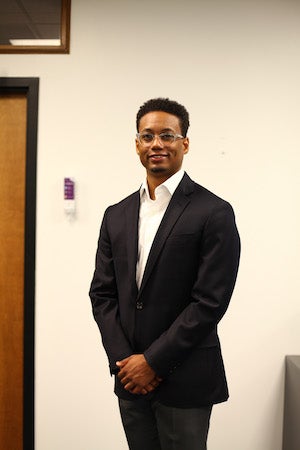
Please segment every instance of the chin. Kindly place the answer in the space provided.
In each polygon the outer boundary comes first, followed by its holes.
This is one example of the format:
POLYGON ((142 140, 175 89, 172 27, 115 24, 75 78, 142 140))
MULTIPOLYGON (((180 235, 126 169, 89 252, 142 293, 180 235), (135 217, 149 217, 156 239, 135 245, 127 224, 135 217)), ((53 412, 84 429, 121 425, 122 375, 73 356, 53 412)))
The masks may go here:
POLYGON ((167 171, 168 170, 162 167, 152 167, 150 170, 150 172, 155 173, 163 173, 167 171))

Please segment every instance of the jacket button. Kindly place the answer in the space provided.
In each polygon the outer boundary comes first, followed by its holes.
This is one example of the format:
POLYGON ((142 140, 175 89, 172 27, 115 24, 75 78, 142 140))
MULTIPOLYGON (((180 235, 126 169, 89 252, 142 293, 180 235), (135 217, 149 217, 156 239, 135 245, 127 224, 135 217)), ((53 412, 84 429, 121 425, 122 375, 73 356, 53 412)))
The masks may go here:
POLYGON ((136 309, 141 310, 143 309, 143 303, 141 302, 137 302, 136 305, 136 309))

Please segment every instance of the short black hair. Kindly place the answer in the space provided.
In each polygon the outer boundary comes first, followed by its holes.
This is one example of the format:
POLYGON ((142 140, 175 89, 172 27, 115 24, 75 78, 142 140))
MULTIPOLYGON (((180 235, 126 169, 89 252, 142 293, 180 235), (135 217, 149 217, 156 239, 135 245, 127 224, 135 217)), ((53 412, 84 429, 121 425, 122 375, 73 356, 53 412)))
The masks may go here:
POLYGON ((137 131, 139 131, 139 125, 141 118, 145 115, 150 112, 157 111, 162 111, 171 114, 175 115, 179 119, 182 136, 186 137, 187 131, 189 127, 189 114, 185 107, 177 102, 169 99, 170 98, 154 98, 156 99, 151 99, 145 102, 140 108, 137 114, 136 123, 137 131))

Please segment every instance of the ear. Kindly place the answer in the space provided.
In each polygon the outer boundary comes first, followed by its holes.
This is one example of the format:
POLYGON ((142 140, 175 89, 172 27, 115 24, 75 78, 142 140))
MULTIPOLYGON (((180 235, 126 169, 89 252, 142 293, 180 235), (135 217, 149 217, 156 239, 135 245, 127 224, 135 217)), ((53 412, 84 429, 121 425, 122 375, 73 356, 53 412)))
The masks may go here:
POLYGON ((186 137, 183 141, 183 148, 184 146, 183 153, 186 154, 187 154, 189 150, 189 138, 186 137))
POLYGON ((139 156, 140 154, 139 147, 139 143, 137 139, 135 139, 136 148, 136 152, 139 156))

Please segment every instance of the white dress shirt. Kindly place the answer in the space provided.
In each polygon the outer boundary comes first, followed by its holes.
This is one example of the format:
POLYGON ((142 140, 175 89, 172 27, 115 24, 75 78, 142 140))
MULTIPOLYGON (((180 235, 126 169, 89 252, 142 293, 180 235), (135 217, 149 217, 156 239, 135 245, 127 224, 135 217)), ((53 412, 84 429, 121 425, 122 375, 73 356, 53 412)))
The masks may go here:
POLYGON ((147 180, 144 181, 140 189, 140 202, 138 238, 138 256, 136 270, 136 280, 138 288, 140 288, 146 264, 153 241, 165 212, 173 194, 181 181, 185 171, 181 169, 155 189, 155 201, 150 198, 147 180))

